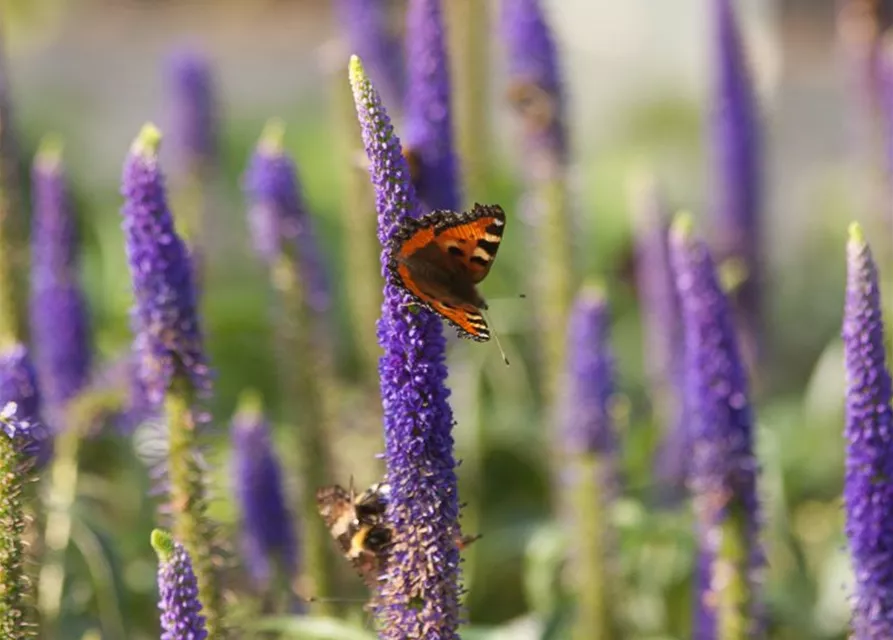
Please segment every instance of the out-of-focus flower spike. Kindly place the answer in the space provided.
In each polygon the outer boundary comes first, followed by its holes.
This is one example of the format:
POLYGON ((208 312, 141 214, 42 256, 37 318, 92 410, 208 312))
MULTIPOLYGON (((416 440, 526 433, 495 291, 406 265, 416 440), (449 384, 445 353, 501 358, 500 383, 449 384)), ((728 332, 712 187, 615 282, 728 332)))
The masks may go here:
MULTIPOLYGON (((410 296, 389 282, 385 287, 382 315, 378 329, 379 341, 384 351, 379 366, 384 417, 387 478, 392 489, 386 517, 395 531, 389 553, 389 566, 379 591, 377 610, 380 637, 397 640, 412 637, 453 640, 459 638, 459 551, 454 540, 458 530, 459 507, 452 432, 452 415, 446 386, 445 345, 441 321, 429 311, 411 309, 410 296)), ((376 189, 383 272, 390 258, 391 242, 402 220, 419 217, 420 207, 400 145, 380 98, 356 55, 350 58, 349 75, 373 183, 376 189)))
POLYGON ((158 579, 159 597, 158 606, 161 612, 162 640, 203 640, 208 637, 202 605, 199 599, 197 581, 194 573, 190 556, 182 544, 176 541, 165 531, 156 528, 151 535, 151 543, 159 559, 158 579))
POLYGON ((410 0, 407 7, 407 90, 405 104, 404 146, 416 161, 413 181, 424 211, 438 209, 459 210, 461 202, 456 155, 454 151, 449 60, 447 56, 444 26, 440 0, 410 0))
POLYGON ((893 488, 889 480, 893 454, 893 393, 884 342, 885 332, 877 267, 860 225, 854 223, 850 228, 847 249, 847 288, 842 331, 846 370, 846 421, 844 434, 847 441, 844 498, 846 509, 846 529, 855 575, 852 624, 852 640, 873 640, 893 636, 893 572, 891 568, 893 529, 889 516, 893 505, 893 488))
MULTIPOLYGON (((31 329, 37 367, 45 400, 52 411, 56 412, 86 385, 91 363, 91 341, 86 301, 80 285, 78 270, 79 247, 75 217, 61 154, 61 141, 55 137, 47 137, 41 146, 34 161, 32 177, 33 224, 32 237, 31 329)), ((60 429, 60 417, 56 415, 53 426, 60 429)))
POLYGON ((757 467, 753 442, 754 420, 749 401, 746 369, 740 353, 730 304, 718 281, 715 265, 704 241, 694 235, 692 218, 687 214, 680 214, 673 223, 670 233, 670 251, 681 308, 685 339, 686 381, 690 414, 692 422, 690 487, 694 500, 702 560, 708 563, 698 590, 695 637, 729 639, 749 637, 761 628, 759 616, 758 572, 763 560, 759 538, 759 508, 757 492, 757 467))

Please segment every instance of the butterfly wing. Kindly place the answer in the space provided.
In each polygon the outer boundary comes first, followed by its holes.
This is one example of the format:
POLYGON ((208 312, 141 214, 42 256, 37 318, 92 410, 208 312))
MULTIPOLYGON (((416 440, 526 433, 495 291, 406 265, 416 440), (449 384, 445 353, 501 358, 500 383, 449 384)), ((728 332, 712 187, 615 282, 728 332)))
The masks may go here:
POLYGON ((349 551, 354 528, 353 524, 356 518, 354 499, 352 492, 338 485, 331 485, 317 490, 316 494, 317 508, 332 537, 336 540, 344 553, 349 551))

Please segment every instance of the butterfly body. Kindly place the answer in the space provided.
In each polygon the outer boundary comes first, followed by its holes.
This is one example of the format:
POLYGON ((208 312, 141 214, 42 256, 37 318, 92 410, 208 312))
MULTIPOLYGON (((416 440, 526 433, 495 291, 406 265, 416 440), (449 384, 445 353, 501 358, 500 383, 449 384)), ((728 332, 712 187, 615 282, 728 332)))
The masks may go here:
POLYGON ((497 205, 485 205, 475 204, 471 211, 460 214, 445 210, 436 210, 422 218, 405 220, 394 236, 388 268, 391 282, 405 290, 421 304, 434 311, 456 327, 461 336, 481 341, 489 340, 490 333, 481 311, 487 309, 487 304, 476 287, 488 274, 502 238, 505 222, 505 212, 497 205))

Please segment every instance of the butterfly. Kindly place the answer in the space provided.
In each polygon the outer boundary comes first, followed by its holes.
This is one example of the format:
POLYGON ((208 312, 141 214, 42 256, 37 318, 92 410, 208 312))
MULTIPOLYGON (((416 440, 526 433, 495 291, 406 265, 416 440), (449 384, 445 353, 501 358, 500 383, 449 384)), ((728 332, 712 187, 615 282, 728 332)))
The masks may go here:
POLYGON ((505 213, 499 205, 482 205, 476 203, 470 211, 461 214, 446 210, 436 210, 418 219, 404 219, 391 242, 388 272, 392 283, 406 291, 419 303, 439 314, 457 328, 460 336, 480 341, 489 341, 490 332, 482 313, 488 306, 475 287, 486 277, 494 260, 501 241, 505 225, 505 213))
MULTIPOLYGON (((349 490, 337 484, 318 489, 316 495, 318 510, 333 538, 337 541, 344 556, 349 560, 368 586, 375 587, 387 565, 388 553, 393 537, 393 530, 384 517, 391 490, 389 483, 381 482, 373 485, 358 496, 351 484, 349 490)), ((460 551, 480 537, 457 535, 456 544, 460 551)))

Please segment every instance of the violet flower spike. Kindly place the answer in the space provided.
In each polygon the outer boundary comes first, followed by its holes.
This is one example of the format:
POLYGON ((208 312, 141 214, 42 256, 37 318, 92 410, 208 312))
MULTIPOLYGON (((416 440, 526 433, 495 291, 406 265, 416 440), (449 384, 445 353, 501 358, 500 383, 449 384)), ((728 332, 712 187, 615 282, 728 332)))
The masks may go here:
POLYGON ((741 279, 735 286, 732 298, 742 331, 743 346, 750 361, 759 352, 760 315, 761 207, 762 196, 760 123, 758 109, 741 36, 732 7, 733 0, 714 0, 713 12, 714 16, 715 58, 713 98, 710 120, 711 167, 715 167, 712 212, 713 233, 717 242, 719 259, 726 270, 741 279))
MULTIPOLYGON (((428 310, 411 308, 411 298, 401 289, 388 282, 377 335, 384 352, 379 367, 384 418, 387 479, 392 487, 387 516, 395 534, 389 553, 387 574, 382 580, 377 607, 380 638, 397 640, 412 637, 458 639, 459 612, 459 552, 455 543, 459 511, 452 431, 453 414, 447 400, 444 336, 440 320, 428 310)), ((350 80, 377 200, 383 272, 387 269, 391 241, 401 221, 419 216, 420 208, 401 147, 385 110, 359 59, 355 55, 350 62, 350 80)))
MULTIPOLYGON (((43 424, 42 414, 43 398, 36 371, 26 346, 19 344, 0 352, 0 410, 12 402, 16 408, 15 415, 18 420, 34 424, 43 424)), ((53 439, 48 435, 39 439, 39 451, 35 452, 35 465, 40 469, 51 459, 53 451, 53 439)))
POLYGON ((78 276, 78 257, 79 247, 75 218, 59 143, 51 138, 44 142, 35 159, 32 176, 33 226, 32 236, 31 331, 33 339, 36 365, 40 375, 44 397, 51 408, 57 409, 81 391, 88 382, 91 363, 91 342, 87 306, 78 276))
POLYGON ((179 169, 188 172, 197 172, 214 162, 218 152, 218 134, 219 126, 213 74, 210 60, 198 51, 184 49, 171 54, 166 62, 165 81, 170 113, 169 140, 178 157, 179 169))
POLYGON ((671 228, 670 249, 685 334, 685 358, 690 416, 693 422, 690 482, 698 523, 701 555, 710 568, 704 573, 710 580, 700 586, 694 638, 740 638, 759 629, 756 586, 759 569, 763 561, 759 539, 759 508, 757 492, 757 466, 753 445, 754 418, 749 404, 746 371, 739 350, 730 304, 719 284, 712 258, 704 242, 693 235, 693 224, 689 215, 679 215, 671 228))
POLYGON ((198 392, 210 391, 210 375, 204 352, 203 340, 199 324, 192 269, 186 246, 176 233, 158 160, 158 148, 162 134, 151 124, 144 127, 135 141, 125 162, 122 181, 123 206, 121 210, 128 260, 133 281, 134 298, 133 321, 137 333, 134 345, 138 353, 140 375, 144 382, 148 399, 154 404, 159 403, 176 375, 183 373, 198 392))
POLYGON ((161 612, 162 640, 203 640, 209 636, 198 595, 197 581, 192 566, 192 561, 185 548, 165 531, 156 528, 151 535, 151 543, 158 556, 159 561, 158 576, 159 598, 158 606, 161 612))
POLYGON ((454 150, 449 61, 447 54, 444 24, 440 0, 410 0, 407 9, 407 90, 405 102, 404 146, 412 154, 417 166, 413 181, 424 212, 438 209, 459 210, 461 202, 456 154, 454 150))
POLYGON ((263 591, 269 588, 276 573, 286 585, 294 578, 297 568, 297 547, 292 516, 286 505, 280 465, 270 439, 269 425, 262 413, 259 398, 245 395, 232 422, 233 474, 235 495, 241 511, 242 545, 246 568, 257 588, 263 591))
POLYGON ((855 576, 852 624, 853 640, 876 640, 893 637, 893 535, 890 513, 893 508, 893 484, 890 479, 893 460, 893 394, 885 350, 883 316, 877 268, 860 226, 854 223, 850 228, 847 249, 847 288, 842 332, 846 367, 846 420, 844 434, 847 442, 844 499, 846 510, 846 528, 855 576))
POLYGON ((304 200, 295 162, 285 151, 283 146, 284 126, 279 120, 271 120, 266 126, 246 171, 244 186, 249 202, 249 225, 256 252, 271 268, 275 267, 281 256, 296 254, 305 286, 307 300, 314 312, 323 313, 330 307, 330 292, 327 273, 312 220, 304 200))

